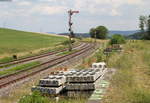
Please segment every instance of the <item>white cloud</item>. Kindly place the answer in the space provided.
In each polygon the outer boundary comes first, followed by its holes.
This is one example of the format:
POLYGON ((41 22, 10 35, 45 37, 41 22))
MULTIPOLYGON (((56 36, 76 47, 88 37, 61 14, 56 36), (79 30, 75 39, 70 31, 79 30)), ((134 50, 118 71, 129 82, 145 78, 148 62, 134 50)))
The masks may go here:
POLYGON ((66 11, 68 9, 66 7, 60 6, 53 6, 43 5, 39 5, 34 7, 31 9, 32 14, 33 13, 37 13, 45 15, 51 15, 56 14, 60 14, 66 11))
POLYGON ((110 15, 114 15, 113 16, 117 15, 121 15, 121 13, 119 13, 118 9, 123 5, 133 5, 137 6, 136 5, 138 6, 143 4, 144 2, 141 0, 76 0, 75 3, 75 9, 80 9, 81 11, 90 12, 91 14, 96 13, 94 14, 99 14, 104 15, 102 14, 108 15, 106 14, 110 15))
POLYGON ((115 9, 112 9, 110 13, 112 17, 113 16, 120 16, 122 14, 115 9))
POLYGON ((30 6, 31 4, 31 2, 27 1, 19 1, 18 0, 17 5, 22 6, 30 6))
MULTIPOLYGON (((105 25, 112 29, 118 29, 123 28, 121 29, 126 29, 131 28, 129 29, 135 28, 138 22, 138 16, 141 15, 148 15, 150 10, 149 8, 150 0, 13 0, 13 2, 7 3, 0 3, 0 12, 1 21, 5 20, 2 18, 8 18, 9 21, 9 18, 11 23, 12 21, 14 26, 17 21, 18 23, 18 18, 20 18, 20 20, 19 24, 22 25, 26 23, 25 20, 31 22, 32 25, 33 21, 33 20, 37 19, 39 20, 38 24, 41 25, 41 24, 45 26, 50 28, 54 28, 57 32, 57 29, 58 25, 64 25, 64 21, 65 22, 67 26, 67 10, 71 9, 80 11, 80 13, 77 17, 77 20, 80 21, 78 26, 74 23, 75 27, 78 27, 77 30, 82 31, 82 30, 86 31, 87 30, 94 25, 105 25), (49 20, 49 16, 50 17, 54 17, 50 19, 51 22, 55 22, 59 23, 52 26, 50 25, 46 22, 42 22, 49 20), (60 22, 56 22, 58 19, 59 18, 60 22)), ((31 25, 32 28, 36 28, 33 26, 31 25)))

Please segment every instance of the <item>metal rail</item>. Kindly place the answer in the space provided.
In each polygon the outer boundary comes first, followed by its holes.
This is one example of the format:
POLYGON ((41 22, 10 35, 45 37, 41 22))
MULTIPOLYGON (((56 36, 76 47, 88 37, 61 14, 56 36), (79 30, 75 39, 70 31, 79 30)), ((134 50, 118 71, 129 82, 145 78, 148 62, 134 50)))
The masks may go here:
POLYGON ((80 55, 86 52, 91 49, 93 49, 93 45, 89 45, 87 46, 86 46, 78 51, 78 52, 73 53, 59 57, 56 58, 47 62, 41 64, 34 67, 30 68, 27 70, 23 70, 19 72, 9 75, 5 76, 0 78, 0 89, 5 87, 16 82, 28 77, 32 76, 42 71, 54 66, 63 62, 67 60, 80 55))
MULTIPOLYGON (((63 52, 67 50, 67 48, 60 50, 46 53, 41 54, 34 56, 32 56, 20 59, 11 61, 10 62, 0 63, 0 67, 4 67, 4 66, 17 64, 29 61, 42 58, 48 56, 56 54, 60 52, 63 52)), ((75 48, 82 45, 82 43, 76 46, 73 47, 75 48)))

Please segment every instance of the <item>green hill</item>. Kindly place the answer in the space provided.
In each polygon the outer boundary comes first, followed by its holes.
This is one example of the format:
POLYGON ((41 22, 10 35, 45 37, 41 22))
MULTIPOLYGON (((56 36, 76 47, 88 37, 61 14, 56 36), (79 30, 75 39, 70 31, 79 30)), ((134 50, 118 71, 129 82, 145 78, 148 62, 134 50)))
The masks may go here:
POLYGON ((36 50, 41 48, 45 48, 55 46, 55 45, 60 43, 66 40, 68 38, 56 36, 50 35, 50 36, 37 33, 27 32, 15 30, 0 28, 0 56, 2 56, 4 54, 10 54, 24 52, 36 50))
POLYGON ((140 32, 136 32, 138 33, 135 33, 131 35, 126 36, 127 38, 132 39, 137 39, 138 40, 143 39, 143 36, 147 33, 140 32))

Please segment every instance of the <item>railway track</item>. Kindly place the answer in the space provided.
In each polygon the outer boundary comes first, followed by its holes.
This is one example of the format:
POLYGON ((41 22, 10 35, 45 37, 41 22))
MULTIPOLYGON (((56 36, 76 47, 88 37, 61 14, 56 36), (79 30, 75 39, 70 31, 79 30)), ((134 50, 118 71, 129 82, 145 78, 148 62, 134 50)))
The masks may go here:
POLYGON ((86 46, 81 49, 77 52, 73 53, 58 57, 54 59, 44 63, 38 65, 34 67, 30 68, 29 69, 20 71, 13 74, 1 77, 0 78, 0 89, 6 87, 11 84, 12 84, 16 82, 24 79, 34 75, 44 70, 54 66, 58 64, 63 63, 63 62, 72 58, 80 55, 84 53, 93 48, 93 46, 94 45, 90 44, 86 46))
MULTIPOLYGON (((67 48, 60 50, 46 53, 41 54, 34 56, 32 56, 20 59, 11 61, 10 62, 0 63, 0 67, 4 67, 5 66, 17 64, 29 61, 42 58, 48 56, 53 55, 58 53, 63 52, 67 50, 67 48)), ((80 44, 73 47, 74 48, 80 47, 82 44, 83 46, 87 44, 83 43, 80 43, 80 44)))

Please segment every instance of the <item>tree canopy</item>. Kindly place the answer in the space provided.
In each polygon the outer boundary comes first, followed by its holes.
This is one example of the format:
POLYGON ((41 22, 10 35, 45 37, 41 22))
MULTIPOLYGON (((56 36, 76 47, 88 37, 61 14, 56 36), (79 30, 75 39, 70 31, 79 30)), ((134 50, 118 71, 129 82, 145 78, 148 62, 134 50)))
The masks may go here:
POLYGON ((116 35, 113 35, 111 39, 110 44, 121 44, 125 43, 125 39, 122 35, 118 34, 114 34, 116 35))
POLYGON ((90 34, 92 38, 96 38, 95 37, 98 39, 106 39, 108 33, 108 29, 104 26, 99 26, 95 28, 91 28, 90 30, 90 34))
POLYGON ((140 30, 141 28, 141 33, 143 33, 143 39, 145 39, 150 40, 150 16, 140 16, 139 19, 140 24, 139 25, 140 30))

